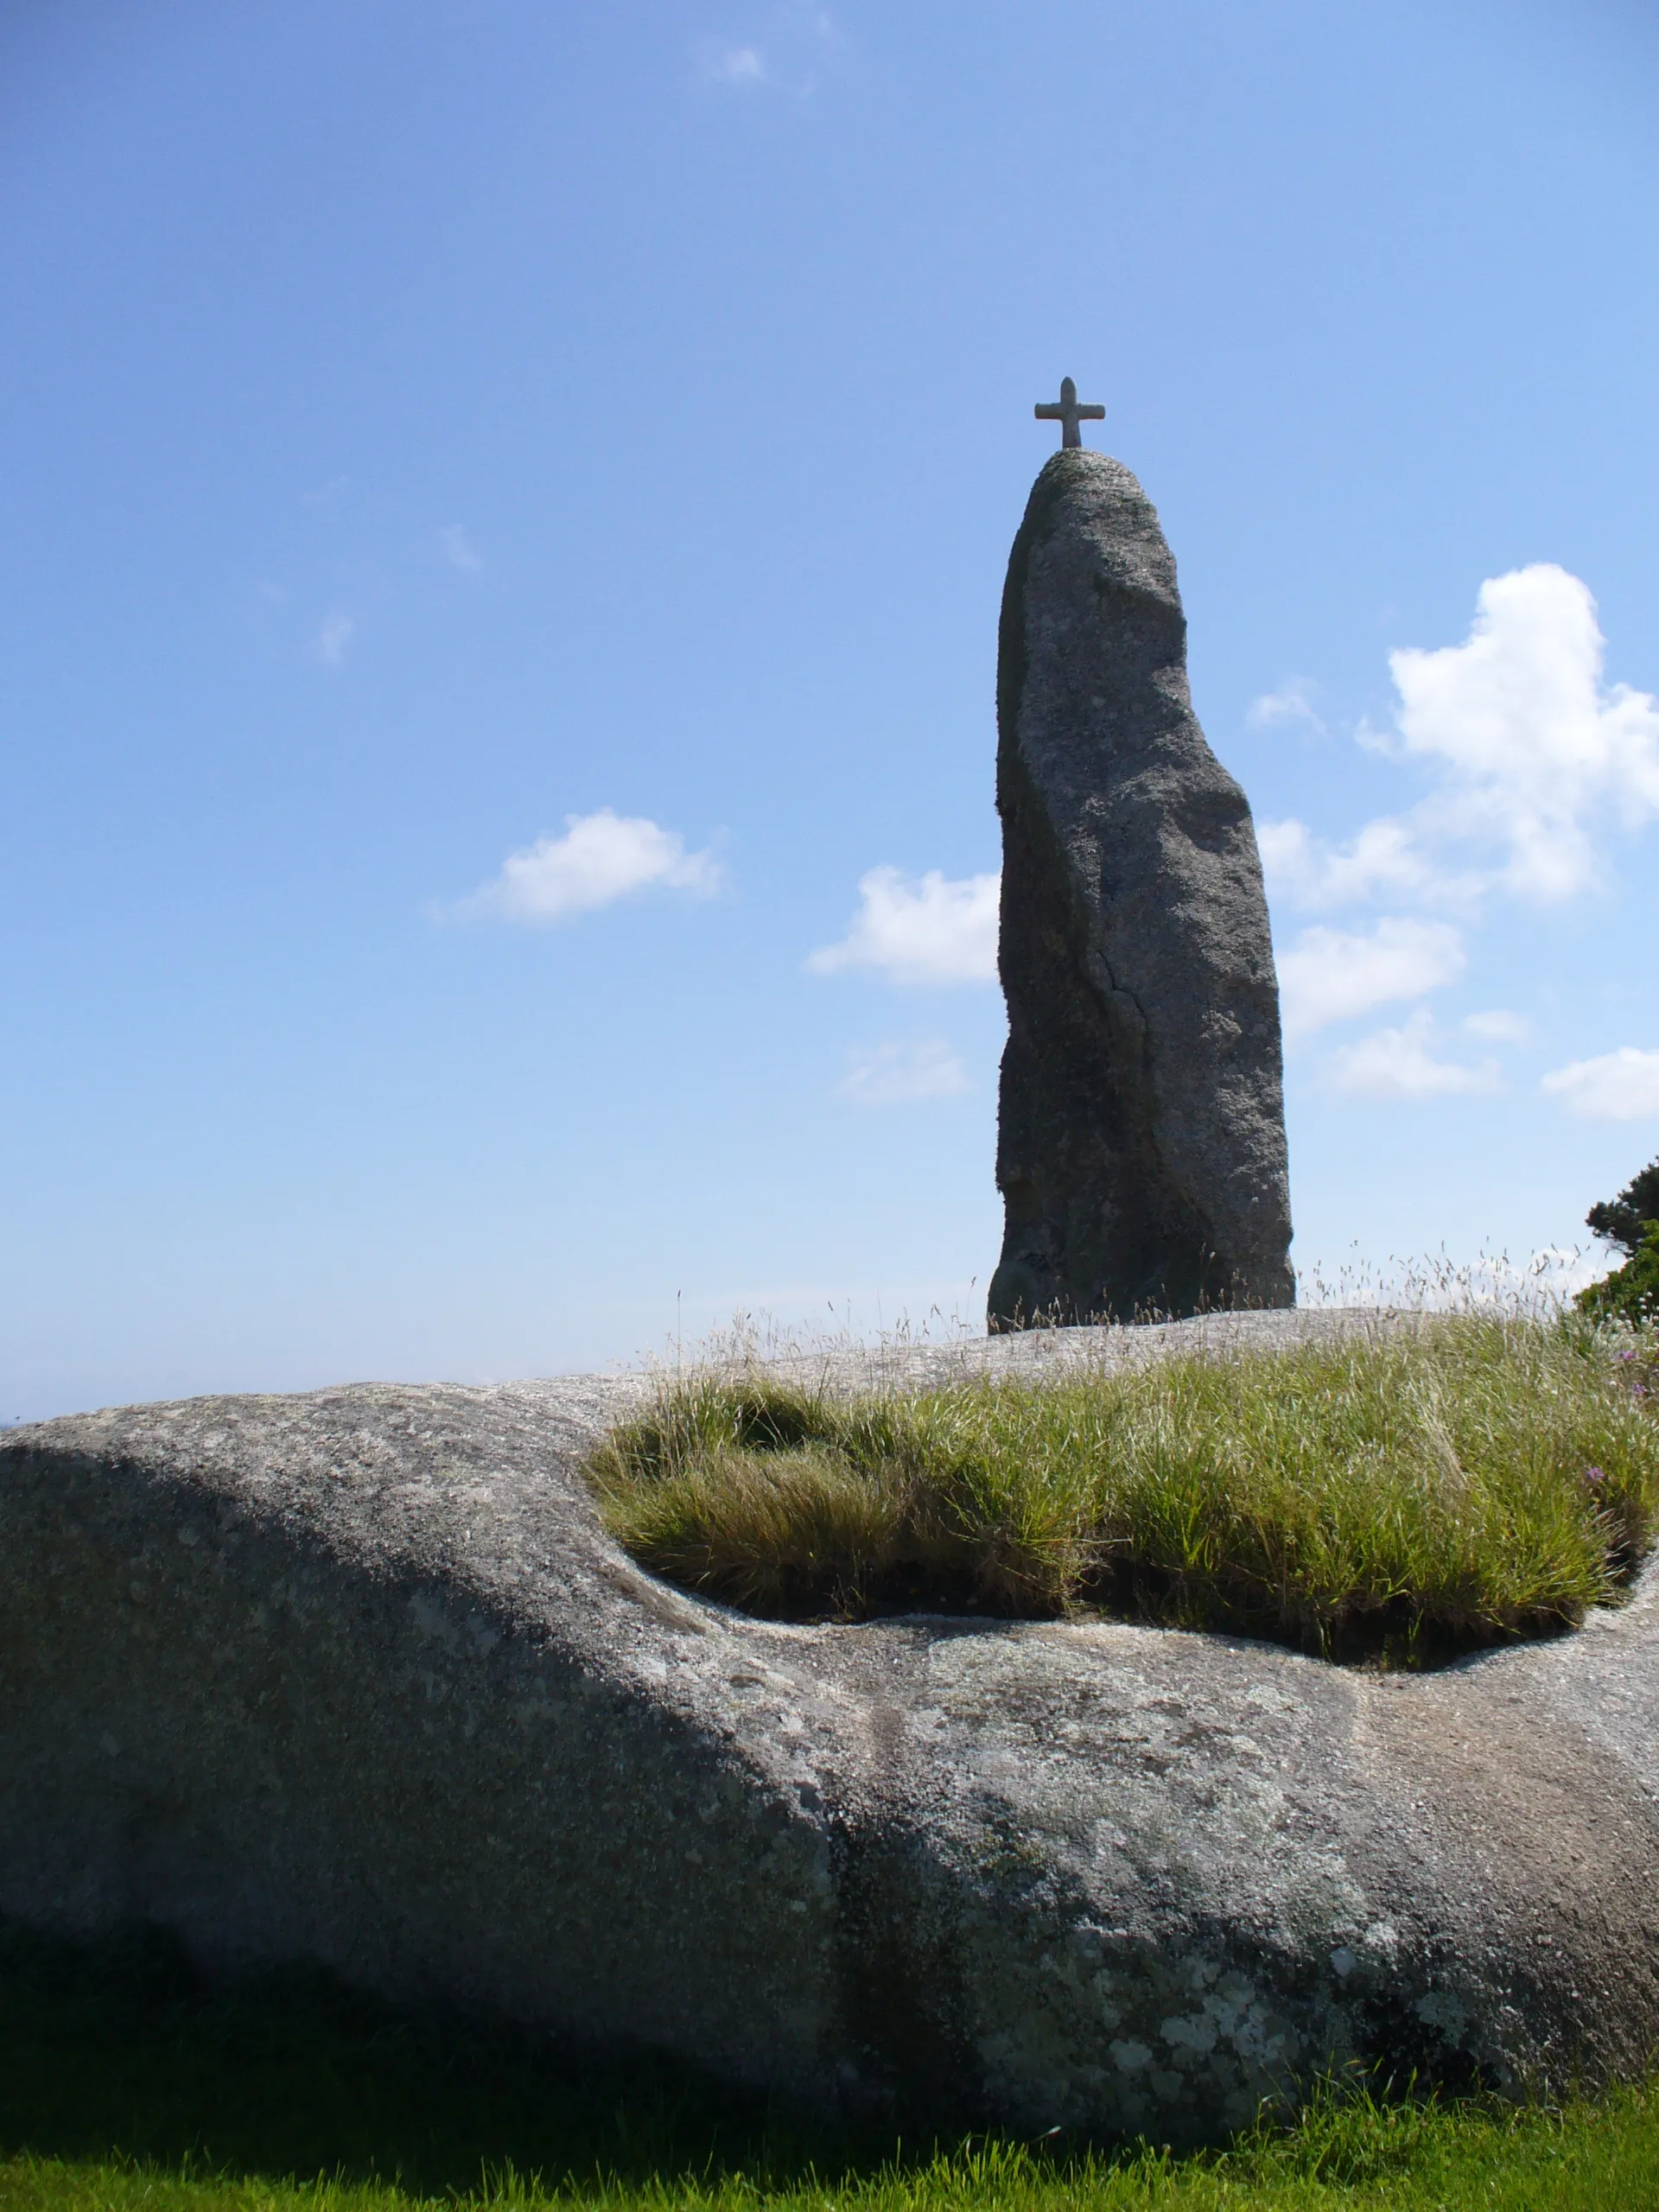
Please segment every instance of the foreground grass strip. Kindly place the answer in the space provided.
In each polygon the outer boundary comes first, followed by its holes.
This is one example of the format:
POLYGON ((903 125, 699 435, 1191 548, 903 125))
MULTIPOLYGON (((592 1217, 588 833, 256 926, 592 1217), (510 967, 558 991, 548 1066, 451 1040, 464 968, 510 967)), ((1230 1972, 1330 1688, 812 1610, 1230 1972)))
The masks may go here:
POLYGON ((567 2175, 551 2183, 499 2164, 463 2191, 418 2196, 394 2182, 213 2173, 118 2160, 69 2161, 23 2155, 0 2162, 0 2202, 14 2212, 410 2212, 443 2205, 460 2212, 552 2212, 590 2207, 596 2212, 1589 2212, 1659 2203, 1659 2094, 1629 2089, 1554 2113, 1378 2103, 1363 2095, 1328 2104, 1289 2133, 1263 2133, 1224 2152, 1178 2158, 1154 2150, 1057 2158, 997 2139, 913 2161, 898 2156, 864 2173, 823 2175, 809 2171, 781 2181, 741 2169, 703 2175, 670 2171, 645 2178, 567 2175))
POLYGON ((607 1527, 642 1563, 671 1580, 763 1615, 847 1620, 913 1606, 1045 1618, 1082 1611, 1272 1637, 1334 1656, 1378 1649, 1405 1659, 1577 1625, 1591 1606, 1612 1601, 1651 1541, 1659 1500, 1659 1425, 1653 1417, 1654 1339, 1580 1323, 1471 1313, 1274 1353, 1182 1357, 1136 1371, 1042 1382, 975 1380, 927 1392, 847 1398, 760 1370, 668 1384, 649 1412, 615 1431, 588 1464, 607 1527))

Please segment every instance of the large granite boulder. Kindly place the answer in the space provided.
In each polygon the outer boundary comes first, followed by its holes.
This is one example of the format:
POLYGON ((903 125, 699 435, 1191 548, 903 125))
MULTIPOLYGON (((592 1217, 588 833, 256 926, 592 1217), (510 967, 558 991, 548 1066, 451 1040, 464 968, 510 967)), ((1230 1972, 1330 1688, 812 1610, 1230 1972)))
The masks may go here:
POLYGON ((1000 966, 1011 1029, 1001 1069, 997 1179, 1007 1209, 1003 1252, 988 1294, 990 1327, 1190 1313, 1212 1306, 1281 1307, 1294 1301, 1277 991, 1259 858, 1246 798, 1209 748, 1190 704, 1185 625, 1173 556, 1144 490, 1126 467, 1099 453, 1074 448, 1054 454, 1036 481, 1008 563, 999 637, 997 799, 1004 841, 1000 966))
MULTIPOLYGON (((289 1397, 208 1399, 95 1414, 8 1434, 0 1464, 0 1914, 88 1936, 136 1918, 172 1929, 206 1966, 308 1959, 370 1990, 541 2024, 584 2043, 650 2045, 820 2107, 901 2112, 917 2121, 1216 2135, 1328 2063, 1380 2059, 1437 2080, 1553 2083, 1643 2066, 1659 2037, 1659 1585, 1573 1637, 1408 1678, 1338 1669, 1266 1644, 1129 1627, 912 1618, 843 1629, 765 1624, 705 1603, 643 1574, 601 1532, 577 1467, 582 1452, 641 1388, 626 1378, 485 1388, 366 1386, 289 1397)), ((989 1340, 977 1356, 995 1368, 1340 1325, 1328 1317, 1266 1314, 1187 1324, 1158 1336, 1074 1331, 989 1340)))

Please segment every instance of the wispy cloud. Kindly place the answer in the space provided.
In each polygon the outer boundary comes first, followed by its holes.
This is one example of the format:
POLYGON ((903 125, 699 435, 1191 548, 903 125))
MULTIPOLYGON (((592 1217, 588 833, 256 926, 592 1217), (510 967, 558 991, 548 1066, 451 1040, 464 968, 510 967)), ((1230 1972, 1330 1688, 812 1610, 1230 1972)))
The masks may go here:
POLYGON ((1526 1017, 1506 1009, 1497 1008, 1471 1013, 1464 1018, 1460 1026, 1464 1033, 1479 1041, 1494 1044, 1520 1044, 1529 1041, 1533 1034, 1533 1023, 1526 1017))
POLYGON ((758 47, 746 44, 706 53, 702 60, 702 73, 706 81, 736 87, 759 86, 768 81, 765 58, 758 47))
POLYGON ((1414 1101, 1491 1093, 1503 1088, 1497 1061, 1489 1058, 1474 1066, 1436 1058, 1432 1052, 1433 1022, 1427 1009, 1419 1009, 1402 1027, 1383 1029, 1333 1053, 1329 1073, 1335 1088, 1347 1096, 1368 1099, 1414 1101))
POLYGON ((316 656, 326 666, 338 667, 343 664, 356 633, 357 625, 353 617, 343 612, 336 612, 328 615, 321 625, 315 638, 316 656))
POLYGON ((774 0, 772 4, 755 9, 752 35, 727 41, 707 41, 696 50, 697 77, 709 86, 742 92, 760 90, 800 98, 813 92, 841 41, 834 16, 815 0, 774 0))
POLYGON ((465 529, 459 523, 445 526, 439 533, 441 543, 445 557, 453 568, 461 574, 476 575, 481 572, 485 564, 465 529))
POLYGON ((1326 725, 1313 704, 1318 689, 1310 678, 1292 677, 1274 690, 1254 700, 1246 715, 1250 728, 1268 728, 1287 724, 1300 725, 1322 736, 1327 734, 1326 725))
POLYGON ((1479 877, 1447 869, 1424 852, 1411 826, 1398 818, 1380 817, 1367 824, 1347 843, 1335 844, 1314 836, 1303 823, 1294 818, 1258 825, 1258 842, 1270 895, 1306 911, 1332 911, 1385 897, 1467 907, 1483 888, 1479 877))
POLYGON ((1413 1000, 1457 979, 1466 962, 1461 934, 1447 923, 1387 916, 1366 931, 1342 931, 1321 925, 1308 928, 1277 960, 1282 1014, 1287 1038, 1306 1037, 1334 1022, 1354 1018, 1387 1002, 1413 1000))
POLYGON ((1627 1046, 1603 1055, 1569 1064, 1542 1077, 1542 1091, 1560 1097, 1572 1113, 1585 1118, 1620 1122, 1659 1117, 1659 1052, 1627 1046))
POLYGON ((836 1088, 837 1095, 861 1107, 881 1108, 958 1095, 972 1088, 959 1058, 944 1038, 928 1037, 852 1049, 848 1057, 848 1071, 836 1088))
POLYGON ((687 853, 683 837, 644 817, 622 817, 607 808, 585 817, 569 816, 562 837, 541 836, 531 846, 510 854, 495 877, 442 912, 454 918, 492 918, 533 925, 556 923, 654 887, 706 899, 721 888, 723 873, 709 851, 687 853))
POLYGON ((830 974, 849 969, 872 969, 898 985, 957 984, 995 981, 1001 876, 992 873, 952 880, 936 869, 913 880, 890 865, 871 868, 859 880, 860 904, 843 941, 812 952, 806 963, 811 973, 830 974))

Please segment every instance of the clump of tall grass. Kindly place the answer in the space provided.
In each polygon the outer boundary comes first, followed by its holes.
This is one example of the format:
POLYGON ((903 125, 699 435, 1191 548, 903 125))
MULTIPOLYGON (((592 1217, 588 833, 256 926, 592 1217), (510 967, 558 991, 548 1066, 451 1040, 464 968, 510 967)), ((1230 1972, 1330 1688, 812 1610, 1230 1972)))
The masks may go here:
POLYGON ((588 1467, 607 1528, 644 1566, 702 1593, 773 1618, 849 1620, 918 1608, 1049 1618, 1092 1613, 1268 1637, 1335 1656, 1379 1649, 1407 1659, 1578 1625, 1589 1608, 1612 1600, 1651 1541, 1659 1501, 1659 1427, 1651 1413, 1652 1345, 1647 1339, 1560 1319, 1464 1313, 1279 1351, 1180 1357, 1137 1370, 1033 1381, 980 1377, 929 1390, 845 1396, 759 1369, 666 1379, 650 1409, 611 1433, 588 1467))

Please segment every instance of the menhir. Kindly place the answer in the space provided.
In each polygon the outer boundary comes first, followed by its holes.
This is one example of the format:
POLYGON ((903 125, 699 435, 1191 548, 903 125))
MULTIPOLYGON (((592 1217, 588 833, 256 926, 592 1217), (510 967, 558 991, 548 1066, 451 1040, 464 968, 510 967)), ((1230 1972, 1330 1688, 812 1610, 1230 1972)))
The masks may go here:
POLYGON ((1128 469, 1092 449, 1056 453, 1037 480, 1009 561, 999 638, 997 801, 1004 841, 999 964, 1011 1030, 1001 1067, 997 1180, 1005 1199, 1006 1236, 988 1301, 990 1328, 1187 1315, 1213 1306, 1289 1306, 1294 1298, 1278 998, 1259 856, 1246 798, 1211 753, 1192 709, 1175 564, 1152 505, 1128 469))

